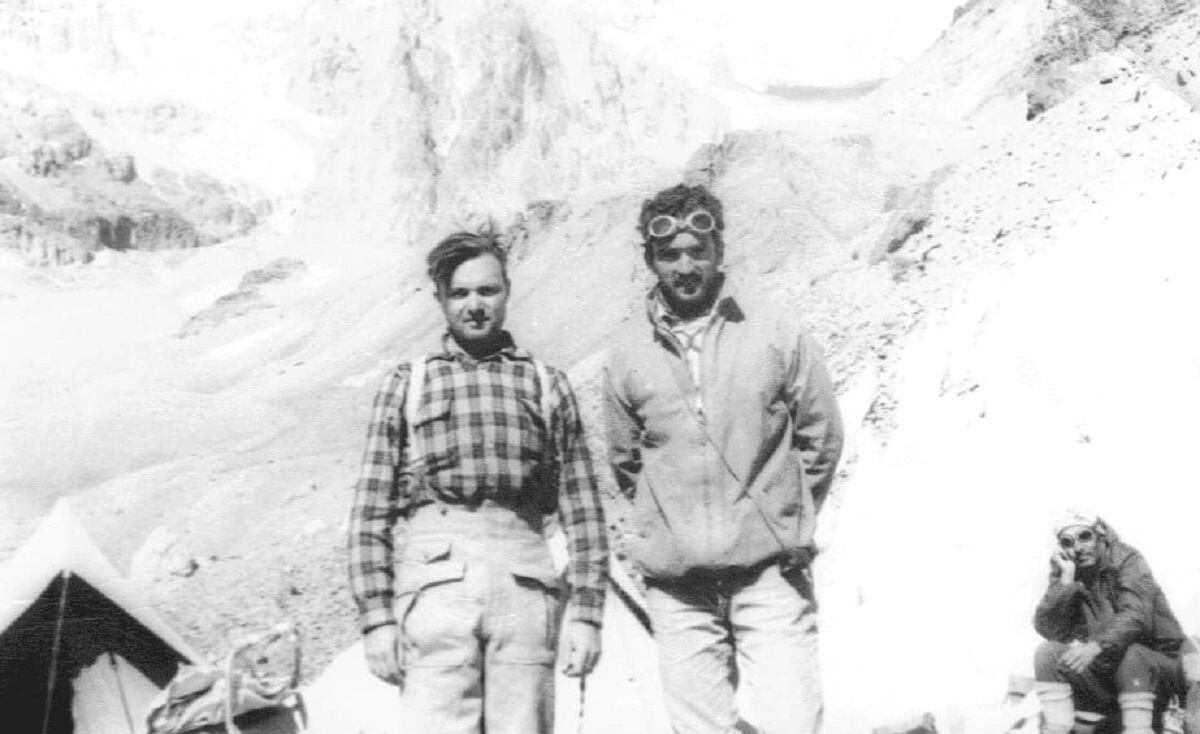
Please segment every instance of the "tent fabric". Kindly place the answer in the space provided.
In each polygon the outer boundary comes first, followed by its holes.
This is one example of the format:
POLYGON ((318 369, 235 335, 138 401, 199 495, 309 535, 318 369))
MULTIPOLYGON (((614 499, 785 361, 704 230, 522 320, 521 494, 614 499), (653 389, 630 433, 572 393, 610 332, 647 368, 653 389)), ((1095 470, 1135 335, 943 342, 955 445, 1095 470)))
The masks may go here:
POLYGON ((5 730, 53 734, 91 731, 128 732, 131 718, 141 731, 144 712, 140 697, 148 687, 163 688, 181 663, 200 659, 193 649, 158 616, 118 574, 73 515, 65 499, 60 501, 26 543, 0 569, 0 710, 4 710, 5 730), (127 717, 120 698, 110 698, 113 687, 125 687, 130 713, 127 717), (96 730, 101 718, 114 726, 96 730), (111 668, 107 678, 102 672, 104 664, 111 668), (114 720, 112 710, 120 710, 120 718, 114 720))
POLYGON ((6 630, 62 571, 85 579, 101 593, 127 612, 146 628, 191 662, 201 661, 201 656, 151 608, 110 563, 75 516, 66 499, 60 499, 47 517, 28 540, 0 569, 0 630, 6 630))
POLYGON ((74 734, 107 734, 129 731, 132 722, 134 732, 140 732, 144 725, 140 719, 159 690, 158 686, 120 655, 106 652, 85 668, 73 680, 72 712, 74 723, 74 734))

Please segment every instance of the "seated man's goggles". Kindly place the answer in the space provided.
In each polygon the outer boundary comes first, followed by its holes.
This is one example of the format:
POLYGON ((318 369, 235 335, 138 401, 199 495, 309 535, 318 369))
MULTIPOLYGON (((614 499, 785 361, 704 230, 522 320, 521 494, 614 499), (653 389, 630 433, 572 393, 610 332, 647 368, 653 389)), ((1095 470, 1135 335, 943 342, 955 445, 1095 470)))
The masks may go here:
POLYGON ((1072 549, 1077 542, 1089 542, 1095 537, 1095 533, 1089 529, 1084 529, 1073 535, 1065 533, 1059 536, 1059 543, 1062 548, 1066 550, 1072 549))

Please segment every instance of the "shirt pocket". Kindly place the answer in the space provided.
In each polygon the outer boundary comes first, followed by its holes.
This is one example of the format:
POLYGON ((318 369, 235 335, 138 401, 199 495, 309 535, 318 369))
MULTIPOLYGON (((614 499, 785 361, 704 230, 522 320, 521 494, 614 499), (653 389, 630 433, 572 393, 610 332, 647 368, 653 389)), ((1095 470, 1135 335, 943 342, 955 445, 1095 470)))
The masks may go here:
POLYGON ((425 474, 432 474, 457 466, 459 459, 459 449, 454 439, 453 422, 453 402, 450 395, 436 396, 419 406, 414 427, 421 455, 414 457, 413 467, 425 474))

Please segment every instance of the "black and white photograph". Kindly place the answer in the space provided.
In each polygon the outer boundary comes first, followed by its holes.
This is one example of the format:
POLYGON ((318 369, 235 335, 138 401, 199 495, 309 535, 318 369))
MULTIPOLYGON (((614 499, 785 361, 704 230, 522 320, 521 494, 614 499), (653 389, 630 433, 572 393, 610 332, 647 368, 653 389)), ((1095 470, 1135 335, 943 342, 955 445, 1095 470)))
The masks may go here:
POLYGON ((1200 415, 1200 0, 851 0, 844 3, 677 0, 0 0, 0 733, 30 734, 1200 734, 1200 553, 1190 549, 1200 513, 1191 418, 1200 415))

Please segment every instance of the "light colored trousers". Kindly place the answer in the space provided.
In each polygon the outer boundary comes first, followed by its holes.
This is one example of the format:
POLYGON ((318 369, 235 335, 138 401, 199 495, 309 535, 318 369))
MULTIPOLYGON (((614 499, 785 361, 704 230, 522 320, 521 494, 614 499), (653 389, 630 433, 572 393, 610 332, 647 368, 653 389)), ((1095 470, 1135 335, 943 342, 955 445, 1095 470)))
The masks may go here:
POLYGON ((819 674, 816 609, 809 570, 790 571, 786 580, 774 564, 755 576, 735 582, 715 581, 680 583, 648 580, 647 602, 657 644, 668 711, 675 734, 725 734, 735 731, 740 718, 763 734, 813 734, 821 728, 822 708, 819 674))
POLYGON ((550 734, 553 729, 553 676, 559 600, 557 579, 541 529, 541 517, 522 515, 490 503, 477 508, 437 504, 420 507, 408 523, 402 558, 397 574, 397 604, 406 676, 402 697, 404 734, 550 734))

